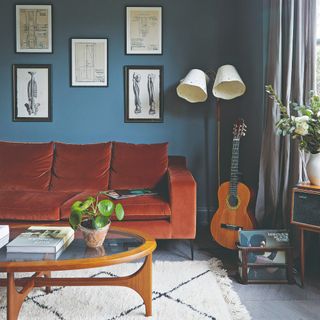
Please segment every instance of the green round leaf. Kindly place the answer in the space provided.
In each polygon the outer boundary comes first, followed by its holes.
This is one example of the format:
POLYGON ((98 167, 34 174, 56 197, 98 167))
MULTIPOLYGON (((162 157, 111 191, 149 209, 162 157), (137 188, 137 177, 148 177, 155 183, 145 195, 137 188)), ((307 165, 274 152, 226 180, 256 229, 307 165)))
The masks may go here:
POLYGON ((84 211, 88 209, 95 201, 96 200, 92 197, 88 197, 85 201, 75 201, 71 207, 71 210, 74 211, 84 211))
POLYGON ((95 198, 94 198, 90 196, 91 197, 89 197, 83 202, 82 202, 81 206, 81 210, 83 211, 87 209, 95 202, 95 198))
POLYGON ((114 204, 111 200, 105 199, 106 200, 101 200, 98 205, 99 212, 104 216, 106 217, 110 217, 113 212, 114 208, 114 204))
POLYGON ((92 220, 93 224, 93 226, 95 229, 99 229, 104 227, 108 224, 109 220, 109 218, 105 216, 101 215, 99 216, 98 216, 94 219, 92 220))
POLYGON ((116 216, 119 221, 123 220, 125 214, 124 211, 122 204, 118 203, 116 206, 115 210, 116 216))
POLYGON ((76 201, 72 204, 71 209, 71 211, 82 211, 81 208, 82 202, 80 201, 76 201))
POLYGON ((82 218, 82 212, 78 210, 75 210, 71 212, 71 214, 69 218, 69 223, 71 227, 72 227, 75 231, 81 222, 82 218))

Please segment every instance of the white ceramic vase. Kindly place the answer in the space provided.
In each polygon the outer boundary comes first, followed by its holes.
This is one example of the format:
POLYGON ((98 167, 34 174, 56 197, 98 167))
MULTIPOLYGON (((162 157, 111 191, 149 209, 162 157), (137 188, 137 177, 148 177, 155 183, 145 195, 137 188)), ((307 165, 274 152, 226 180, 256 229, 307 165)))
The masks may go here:
POLYGON ((306 167, 307 173, 309 179, 311 184, 314 185, 320 186, 320 153, 316 153, 318 154, 310 154, 310 157, 306 167))

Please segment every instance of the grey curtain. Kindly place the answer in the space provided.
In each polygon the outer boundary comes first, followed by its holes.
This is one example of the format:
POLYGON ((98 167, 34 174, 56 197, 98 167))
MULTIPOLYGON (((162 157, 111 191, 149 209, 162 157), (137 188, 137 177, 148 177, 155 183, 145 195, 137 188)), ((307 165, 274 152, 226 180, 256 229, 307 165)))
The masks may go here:
MULTIPOLYGON (((309 91, 315 89, 316 38, 316 0, 269 0, 268 53, 266 67, 266 84, 271 84, 282 101, 287 106, 290 101, 307 102, 309 95, 309 91)), ((296 143, 287 136, 282 138, 276 134, 275 125, 280 116, 279 110, 271 99, 265 98, 265 126, 263 136, 260 162, 259 181, 256 208, 256 217, 260 225, 264 227, 287 227, 289 223, 290 211, 291 188, 298 182, 305 179, 304 154, 300 154, 296 143)))

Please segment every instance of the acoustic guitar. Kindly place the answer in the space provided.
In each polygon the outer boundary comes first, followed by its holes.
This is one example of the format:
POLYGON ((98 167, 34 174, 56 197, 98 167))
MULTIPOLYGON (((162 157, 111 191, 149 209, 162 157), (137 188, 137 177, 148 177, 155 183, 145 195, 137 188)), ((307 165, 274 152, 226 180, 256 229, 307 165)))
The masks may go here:
POLYGON ((248 206, 252 197, 249 188, 244 184, 239 181, 239 174, 238 170, 239 162, 239 154, 240 138, 245 135, 246 126, 243 120, 239 118, 233 129, 233 144, 232 149, 231 172, 230 181, 222 183, 218 190, 218 196, 219 206, 212 219, 211 224, 211 233, 215 241, 219 243, 222 246, 231 249, 236 249, 236 242, 238 242, 238 231, 242 229, 254 229, 254 220, 248 212, 248 206))

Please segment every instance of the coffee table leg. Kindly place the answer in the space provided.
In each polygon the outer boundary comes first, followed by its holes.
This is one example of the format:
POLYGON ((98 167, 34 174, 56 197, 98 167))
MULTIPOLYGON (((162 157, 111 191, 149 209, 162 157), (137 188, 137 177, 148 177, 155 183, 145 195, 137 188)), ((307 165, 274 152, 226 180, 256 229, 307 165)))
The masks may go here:
POLYGON ((7 273, 7 319, 10 320, 14 320, 18 319, 19 312, 24 299, 28 293, 24 294, 23 289, 21 293, 17 292, 15 284, 14 273, 7 273))
POLYGON ((152 253, 146 257, 143 265, 129 280, 127 286, 135 290, 140 295, 144 302, 146 310, 146 316, 152 316, 152 253))
POLYGON ((151 316, 152 314, 152 254, 150 254, 150 255, 146 257, 146 260, 144 266, 145 271, 144 274, 142 281, 142 285, 143 289, 142 288, 143 295, 143 299, 145 304, 146 312, 146 316, 151 316))
MULTIPOLYGON (((51 271, 47 271, 43 273, 45 278, 51 278, 51 271)), ((46 294, 52 293, 51 292, 51 286, 46 286, 45 289, 46 294)))
POLYGON ((16 287, 16 283, 14 275, 14 272, 8 272, 7 275, 7 320, 17 320, 22 304, 29 293, 33 289, 35 285, 35 278, 40 277, 44 274, 42 272, 33 274, 30 278, 22 279, 18 279, 17 282, 19 287, 22 286, 21 291, 17 291, 16 287))

